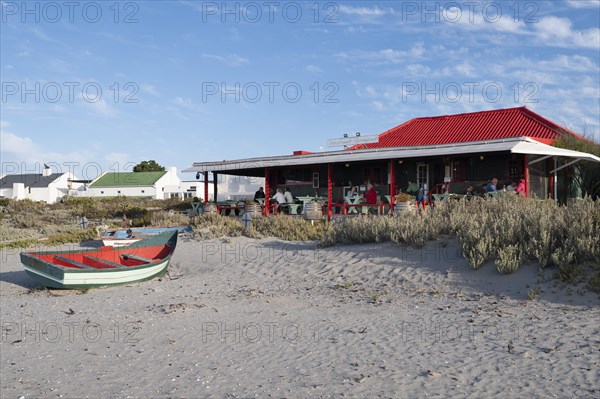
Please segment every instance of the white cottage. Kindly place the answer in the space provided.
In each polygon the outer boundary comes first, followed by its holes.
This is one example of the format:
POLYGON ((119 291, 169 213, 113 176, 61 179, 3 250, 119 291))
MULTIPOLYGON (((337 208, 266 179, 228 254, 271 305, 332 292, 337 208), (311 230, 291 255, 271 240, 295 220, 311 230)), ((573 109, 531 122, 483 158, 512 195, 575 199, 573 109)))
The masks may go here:
POLYGON ((75 178, 71 172, 63 173, 52 173, 51 168, 45 167, 41 173, 33 174, 3 175, 0 179, 0 197, 15 199, 19 200, 24 199, 30 199, 36 201, 43 201, 50 204, 58 202, 62 197, 77 190, 82 185, 77 183, 72 182, 75 178))
POLYGON ((106 172, 95 179, 89 184, 85 195, 95 197, 107 197, 124 196, 145 198, 164 199, 172 197, 173 193, 169 188, 180 186, 182 181, 178 178, 175 166, 164 171, 150 172, 120 172, 116 173, 106 172))

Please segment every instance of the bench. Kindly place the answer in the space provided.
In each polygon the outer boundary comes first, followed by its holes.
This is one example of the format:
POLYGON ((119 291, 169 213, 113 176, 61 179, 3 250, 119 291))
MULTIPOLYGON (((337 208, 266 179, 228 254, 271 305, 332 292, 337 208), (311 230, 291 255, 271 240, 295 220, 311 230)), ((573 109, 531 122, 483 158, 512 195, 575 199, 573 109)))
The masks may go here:
POLYGON ((134 255, 130 254, 122 254, 121 257, 124 260, 134 260, 139 261, 145 263, 152 263, 153 261, 154 260, 150 259, 134 255))
POLYGON ((102 259, 92 256, 85 255, 83 258, 91 262, 93 268, 93 264, 95 264, 105 268, 108 266, 108 268, 114 268, 125 269, 126 267, 120 264, 106 260, 102 259))
POLYGON ((55 259, 62 262, 84 269, 92 269, 94 268, 90 266, 62 256, 57 255, 53 257, 55 259))

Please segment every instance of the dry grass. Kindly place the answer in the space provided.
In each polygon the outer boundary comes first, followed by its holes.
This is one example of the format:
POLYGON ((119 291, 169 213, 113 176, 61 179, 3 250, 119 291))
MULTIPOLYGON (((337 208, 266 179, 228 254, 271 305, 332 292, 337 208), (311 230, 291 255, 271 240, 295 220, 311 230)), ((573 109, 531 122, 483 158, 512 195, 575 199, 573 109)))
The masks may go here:
MULTIPOLYGON (((202 239, 243 235, 254 238, 275 237, 291 241, 317 240, 321 246, 340 244, 365 243, 390 241, 422 248, 428 241, 446 237, 457 237, 463 255, 475 270, 488 262, 494 262, 500 273, 512 273, 526 262, 537 262, 542 268, 555 267, 560 280, 572 282, 581 281, 583 271, 579 265, 590 263, 600 265, 600 200, 593 201, 589 198, 578 200, 566 206, 559 206, 553 200, 542 201, 517 198, 498 200, 447 201, 427 210, 390 217, 362 216, 337 220, 333 223, 311 223, 299 218, 291 218, 283 215, 254 220, 251 228, 245 230, 238 219, 210 213, 191 218, 171 210, 189 209, 189 203, 178 200, 138 200, 124 197, 110 199, 66 198, 63 204, 49 205, 32 201, 4 201, 4 212, 0 221, 0 241, 7 245, 26 245, 42 236, 55 236, 57 241, 87 237, 93 234, 77 228, 79 217, 84 214, 92 221, 91 215, 113 217, 133 217, 134 221, 151 225, 175 226, 189 224, 193 226, 196 236, 202 239)), ((591 290, 600 290, 600 266, 596 267, 591 290)))

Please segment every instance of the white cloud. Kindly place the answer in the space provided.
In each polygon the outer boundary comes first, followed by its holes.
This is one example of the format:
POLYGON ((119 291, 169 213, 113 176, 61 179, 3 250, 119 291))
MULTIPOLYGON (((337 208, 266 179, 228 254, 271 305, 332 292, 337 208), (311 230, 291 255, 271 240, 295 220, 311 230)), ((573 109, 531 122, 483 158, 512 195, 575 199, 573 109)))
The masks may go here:
POLYGON ((182 108, 190 109, 194 109, 195 107, 191 99, 189 98, 183 98, 178 96, 171 102, 175 105, 182 108))
POLYGON ((352 60, 365 61, 370 63, 399 64, 414 60, 416 58, 421 58, 425 52, 422 42, 417 42, 410 50, 397 50, 389 48, 376 51, 369 51, 357 50, 347 53, 344 52, 335 54, 338 58, 346 60, 352 60))
POLYGON ((600 28, 592 28, 584 30, 573 30, 572 23, 569 19, 551 16, 540 19, 539 23, 535 24, 535 28, 539 37, 545 44, 553 46, 570 47, 574 46, 586 48, 600 49, 600 28))
POLYGON ((380 101, 372 101, 370 104, 372 108, 378 111, 380 111, 384 109, 384 104, 380 101))
POLYGON ((385 9, 377 7, 379 6, 371 7, 356 7, 352 6, 340 5, 338 11, 343 14, 354 15, 364 17, 377 17, 389 14, 393 14, 395 12, 392 8, 385 9))
POLYGON ((45 147, 41 146, 28 137, 19 135, 8 129, 10 125, 7 121, 0 121, 0 152, 3 163, 16 162, 25 170, 20 172, 16 171, 15 173, 31 173, 31 169, 26 164, 52 163, 58 166, 64 165, 64 173, 70 169, 65 162, 76 162, 83 164, 91 160, 83 158, 84 154, 91 155, 90 153, 75 151, 64 153, 55 152, 45 147))
POLYGON ((142 92, 156 96, 159 94, 153 85, 147 84, 142 84, 141 83, 140 88, 142 91, 142 92))
POLYGON ((131 157, 130 155, 126 153, 116 152, 110 152, 104 156, 104 159, 111 165, 116 163, 122 167, 127 164, 132 162, 131 161, 131 157))
POLYGON ((221 55, 211 54, 207 54, 205 53, 201 55, 203 58, 208 59, 215 60, 230 66, 239 66, 248 64, 249 60, 240 56, 236 54, 221 55))
POLYGON ((94 112, 103 116, 109 117, 113 117, 117 114, 114 108, 108 105, 104 98, 103 98, 95 102, 82 102, 86 107, 94 112))
POLYGON ((567 4, 571 7, 579 9, 585 8, 598 9, 600 8, 600 0, 567 0, 567 4))
POLYGON ((306 66, 305 69, 308 72, 314 73, 318 73, 322 72, 321 68, 320 68, 316 66, 311 64, 311 65, 306 66))

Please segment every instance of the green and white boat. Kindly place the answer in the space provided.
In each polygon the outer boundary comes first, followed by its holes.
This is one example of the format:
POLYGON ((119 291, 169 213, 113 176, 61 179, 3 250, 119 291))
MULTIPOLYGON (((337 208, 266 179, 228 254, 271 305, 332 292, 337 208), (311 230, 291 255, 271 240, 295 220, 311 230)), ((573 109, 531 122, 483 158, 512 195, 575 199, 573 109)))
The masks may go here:
POLYGON ((174 230, 150 237, 127 246, 115 248, 107 246, 71 251, 59 251, 25 252, 21 253, 21 260, 27 273, 35 280, 48 288, 71 289, 82 289, 118 285, 148 280, 162 275, 166 272, 177 243, 178 232, 174 230))

